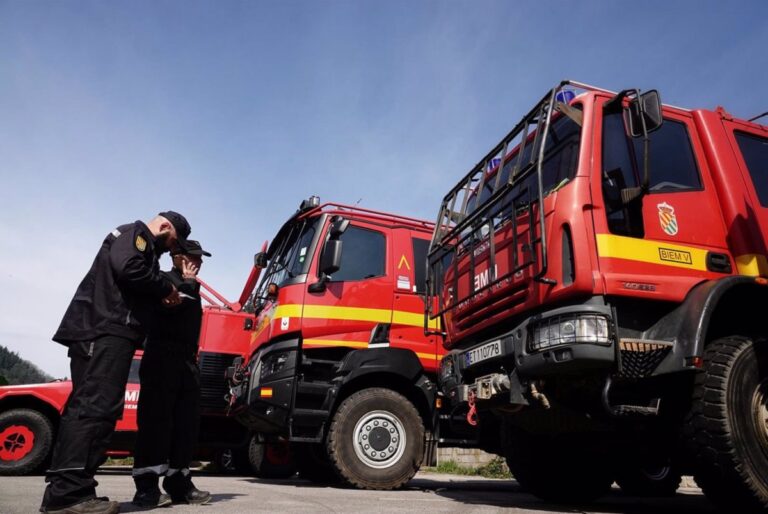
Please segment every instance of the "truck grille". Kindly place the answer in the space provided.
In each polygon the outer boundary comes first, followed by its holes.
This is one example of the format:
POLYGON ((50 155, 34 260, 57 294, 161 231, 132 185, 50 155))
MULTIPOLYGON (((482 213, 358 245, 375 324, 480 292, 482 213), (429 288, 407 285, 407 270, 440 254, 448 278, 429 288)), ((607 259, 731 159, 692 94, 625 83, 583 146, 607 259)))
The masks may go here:
POLYGON ((228 388, 225 376, 225 372, 228 367, 232 365, 232 361, 238 355, 222 353, 201 352, 199 355, 199 361, 201 384, 201 408, 207 410, 218 410, 223 412, 227 406, 224 396, 228 393, 228 388))
POLYGON ((627 339, 620 340, 620 371, 619 375, 626 378, 642 378, 651 375, 656 368, 668 354, 672 347, 672 343, 659 341, 651 341, 627 339))

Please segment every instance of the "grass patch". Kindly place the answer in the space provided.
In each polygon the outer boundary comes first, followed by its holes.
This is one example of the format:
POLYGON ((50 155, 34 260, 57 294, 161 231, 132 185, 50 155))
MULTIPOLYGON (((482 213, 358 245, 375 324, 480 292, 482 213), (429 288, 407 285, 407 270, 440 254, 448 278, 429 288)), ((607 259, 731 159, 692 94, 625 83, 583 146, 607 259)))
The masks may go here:
POLYGON ((463 466, 451 460, 439 463, 437 467, 427 468, 425 470, 431 471, 439 473, 452 474, 468 476, 481 476, 487 478, 504 478, 511 479, 512 476, 508 469, 504 460, 500 457, 496 457, 486 464, 478 467, 463 466))
POLYGON ((103 465, 104 466, 133 466, 134 462, 133 457, 119 458, 115 458, 109 457, 103 465))

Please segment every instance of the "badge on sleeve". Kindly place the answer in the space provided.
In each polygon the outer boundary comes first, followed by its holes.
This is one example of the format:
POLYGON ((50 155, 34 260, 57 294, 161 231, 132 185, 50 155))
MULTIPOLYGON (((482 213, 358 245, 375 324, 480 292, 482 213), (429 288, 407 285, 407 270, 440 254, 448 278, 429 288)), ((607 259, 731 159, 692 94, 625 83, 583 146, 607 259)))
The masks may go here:
POLYGON ((141 252, 145 251, 147 246, 147 242, 142 236, 138 235, 135 240, 135 245, 137 249, 141 252))

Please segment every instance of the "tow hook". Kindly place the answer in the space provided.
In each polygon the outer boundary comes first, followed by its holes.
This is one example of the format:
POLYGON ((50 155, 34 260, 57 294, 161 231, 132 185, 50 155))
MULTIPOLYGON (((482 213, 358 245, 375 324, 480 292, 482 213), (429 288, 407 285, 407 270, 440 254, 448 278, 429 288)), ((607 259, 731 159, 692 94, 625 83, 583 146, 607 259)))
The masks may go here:
POLYGON ((466 416, 467 423, 472 426, 476 426, 478 424, 477 419, 477 414, 476 407, 475 403, 476 395, 474 390, 470 390, 468 396, 469 411, 466 416))

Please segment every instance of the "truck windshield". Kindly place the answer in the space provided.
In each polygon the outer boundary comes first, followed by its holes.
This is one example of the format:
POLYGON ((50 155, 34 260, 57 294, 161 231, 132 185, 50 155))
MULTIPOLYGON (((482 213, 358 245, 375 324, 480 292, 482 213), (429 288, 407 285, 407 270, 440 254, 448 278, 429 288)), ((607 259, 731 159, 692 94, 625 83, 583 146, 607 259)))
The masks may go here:
POLYGON ((266 289, 270 282, 282 287, 290 280, 306 273, 311 259, 311 246, 315 236, 316 228, 319 217, 307 219, 299 219, 283 227, 270 249, 270 261, 255 293, 254 304, 258 307, 266 297, 266 289))

